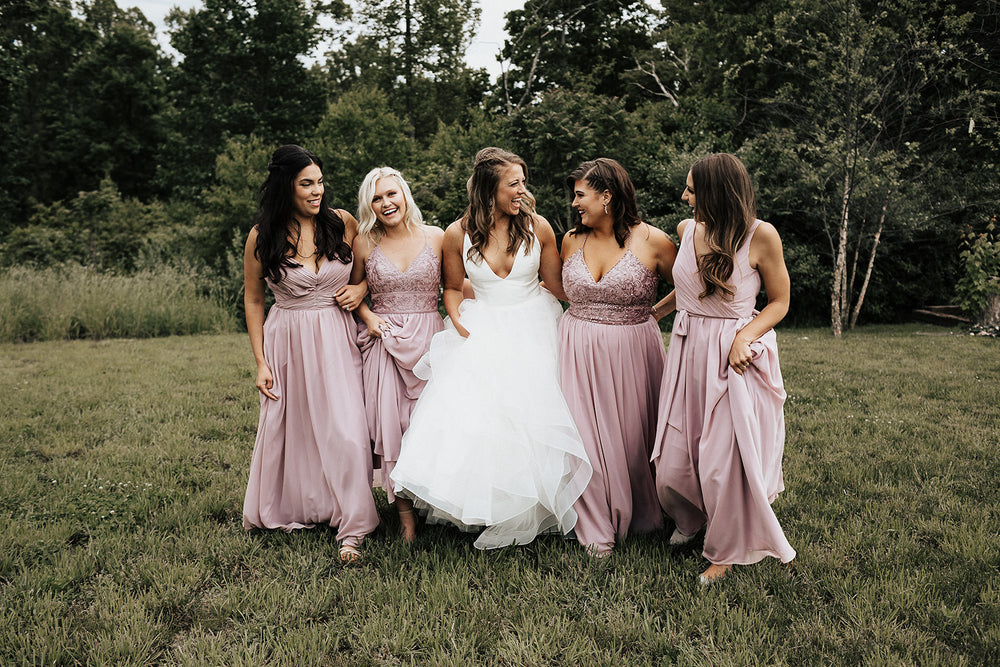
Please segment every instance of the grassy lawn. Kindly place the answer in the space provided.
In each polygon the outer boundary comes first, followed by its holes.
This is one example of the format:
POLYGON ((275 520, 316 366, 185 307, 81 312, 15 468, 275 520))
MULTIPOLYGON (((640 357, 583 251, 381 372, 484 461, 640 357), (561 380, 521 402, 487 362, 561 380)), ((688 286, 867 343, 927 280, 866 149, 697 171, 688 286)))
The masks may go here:
POLYGON ((774 508, 798 556, 789 567, 772 561, 737 569, 722 585, 699 588, 700 544, 679 550, 667 548, 667 532, 629 539, 608 561, 591 560, 575 543, 547 535, 529 546, 484 553, 472 549, 472 537, 444 527, 426 528, 412 549, 397 540, 398 523, 377 490, 383 524, 367 543, 362 567, 340 567, 333 530, 322 528, 290 534, 243 531, 239 518, 259 407, 246 335, 226 334, 139 340, 86 341, 0 345, 0 374, 7 390, 0 406, 0 664, 280 664, 313 665, 483 664, 546 665, 679 664, 683 665, 996 664, 1000 656, 1000 341, 924 325, 864 328, 837 342, 819 328, 778 331, 788 397, 784 493, 774 508))

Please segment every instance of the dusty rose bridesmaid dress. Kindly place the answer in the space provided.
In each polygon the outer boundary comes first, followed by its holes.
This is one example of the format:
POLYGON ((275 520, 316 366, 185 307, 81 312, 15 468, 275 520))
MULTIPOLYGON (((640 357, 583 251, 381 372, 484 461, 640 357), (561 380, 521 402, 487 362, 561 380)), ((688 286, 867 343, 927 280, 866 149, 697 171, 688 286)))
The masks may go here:
POLYGON ((585 241, 563 266, 563 284, 571 306, 560 322, 560 379, 567 402, 579 430, 594 471, 589 484, 574 506, 578 515, 575 531, 579 541, 602 555, 611 551, 617 540, 624 539, 630 531, 648 532, 662 527, 662 513, 658 502, 650 461, 665 354, 661 333, 650 312, 659 278, 631 252, 631 237, 624 257, 597 282, 584 261, 585 241))
POLYGON ((361 324, 358 329, 358 344, 362 350, 365 403, 369 430, 375 453, 380 459, 383 485, 390 503, 395 501, 395 495, 389 477, 399 455, 402 436, 409 424, 410 413, 426 382, 413 373, 414 366, 427 351, 434 334, 443 329, 443 321, 437 309, 441 274, 440 261, 428 244, 403 272, 387 258, 377 245, 366 260, 366 273, 372 304, 372 310, 389 324, 388 330, 381 339, 370 336, 365 325, 361 324))
POLYGON ((334 295, 348 281, 352 265, 325 259, 316 272, 304 266, 289 268, 279 283, 266 282, 276 298, 264 324, 264 354, 273 375, 275 400, 261 396, 261 410, 243 511, 243 526, 248 529, 256 527, 290 530, 325 523, 338 529, 338 541, 356 547, 380 522, 371 491, 372 461, 363 399, 361 355, 355 343, 356 325, 352 315, 337 306, 334 295))
POLYGON ((658 428, 653 455, 658 493, 664 508, 683 534, 693 534, 707 523, 703 554, 710 562, 720 564, 752 564, 770 555, 786 563, 794 558, 795 552, 785 537, 770 504, 784 488, 781 464, 784 445, 783 405, 785 396, 777 355, 776 336, 772 329, 751 345, 753 364, 741 377, 728 366, 729 351, 736 334, 757 314, 753 307, 761 285, 760 275, 749 264, 749 246, 760 221, 754 223, 743 246, 736 253, 731 283, 736 289, 735 298, 727 299, 718 293, 700 300, 703 284, 698 272, 693 239, 696 223, 689 221, 673 270, 678 310, 670 340, 660 399, 658 428))

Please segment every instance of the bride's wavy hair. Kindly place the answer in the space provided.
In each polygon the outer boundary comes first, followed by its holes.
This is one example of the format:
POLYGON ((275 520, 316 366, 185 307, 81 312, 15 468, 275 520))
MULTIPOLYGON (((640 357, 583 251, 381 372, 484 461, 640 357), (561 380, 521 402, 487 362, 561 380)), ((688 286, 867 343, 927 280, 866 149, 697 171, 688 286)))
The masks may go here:
MULTIPOLYGON (((304 169, 314 163, 322 172, 322 161, 313 153, 297 145, 285 145, 276 150, 267 166, 268 174, 259 191, 259 209, 256 220, 258 232, 255 255, 262 265, 263 275, 275 283, 279 283, 288 268, 300 266, 294 259, 296 249, 292 234, 298 237, 299 224, 295 217, 293 195, 297 176, 304 169)), ((315 218, 314 239, 318 252, 329 260, 335 259, 347 265, 352 259, 351 246, 345 242, 345 223, 328 202, 328 189, 324 187, 319 210, 315 218)))
MULTIPOLYGON (((608 158, 597 158, 593 160, 584 162, 566 178, 566 183, 572 193, 576 182, 582 180, 595 192, 600 193, 606 190, 611 194, 610 211, 613 222, 612 227, 619 247, 624 247, 632 227, 640 223, 635 188, 625 168, 615 160, 608 158)), ((583 225, 578 211, 572 209, 571 214, 575 224, 573 234, 587 233, 589 229, 583 225)))
MULTIPOLYGON (((479 150, 475 157, 473 172, 467 184, 469 203, 460 220, 464 231, 469 235, 471 246, 468 252, 468 260, 474 260, 476 255, 485 261, 484 253, 493 223, 495 197, 504 171, 512 165, 520 165, 527 179, 528 172, 526 163, 518 156, 508 151, 493 146, 479 150)), ((510 219, 507 250, 508 255, 521 246, 526 254, 530 251, 532 241, 531 224, 534 219, 535 198, 526 190, 518 214, 510 219)))
POLYGON ((379 167, 371 170, 364 179, 359 189, 358 198, 358 231, 359 235, 369 239, 376 244, 380 242, 385 232, 383 226, 378 220, 372 206, 372 202, 378 182, 384 178, 392 178, 397 182, 399 190, 403 197, 406 207, 403 217, 403 223, 406 228, 411 230, 423 223, 423 217, 415 202, 410 189, 406 181, 398 170, 388 167, 379 167))
POLYGON ((735 290, 729 282, 734 269, 735 255, 746 239, 749 230, 756 218, 756 199, 750 176, 741 161, 733 155, 725 153, 707 155, 694 163, 691 168, 695 199, 694 215, 695 220, 704 224, 708 252, 698 258, 698 267, 705 289, 698 298, 705 298, 719 291, 729 298, 735 295, 735 290))

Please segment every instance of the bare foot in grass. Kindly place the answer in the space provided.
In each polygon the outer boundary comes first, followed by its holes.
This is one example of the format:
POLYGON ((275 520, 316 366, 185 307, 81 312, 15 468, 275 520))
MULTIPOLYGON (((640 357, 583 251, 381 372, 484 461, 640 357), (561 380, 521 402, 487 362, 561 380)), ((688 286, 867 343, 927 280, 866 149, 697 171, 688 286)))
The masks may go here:
POLYGON ((416 518, 413 509, 412 501, 397 498, 396 502, 400 521, 400 533, 403 540, 410 545, 416 539, 416 518))
POLYGON ((725 577, 732 567, 731 564, 713 564, 699 576, 699 582, 703 585, 709 585, 717 582, 725 577))

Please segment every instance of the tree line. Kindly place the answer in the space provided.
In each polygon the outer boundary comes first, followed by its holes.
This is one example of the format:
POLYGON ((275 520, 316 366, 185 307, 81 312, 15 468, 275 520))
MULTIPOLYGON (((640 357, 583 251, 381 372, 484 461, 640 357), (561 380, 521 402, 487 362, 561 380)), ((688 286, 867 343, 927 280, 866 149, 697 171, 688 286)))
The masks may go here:
POLYGON ((403 171, 427 220, 444 226, 462 213, 472 156, 485 145, 501 145, 525 157, 539 210, 559 231, 570 221, 565 176, 582 161, 603 155, 624 163, 636 184, 644 218, 674 235, 676 223, 690 214, 679 198, 689 164, 708 152, 733 152, 748 165, 758 190, 760 216, 775 224, 783 238, 793 288, 790 322, 828 323, 836 336, 857 322, 897 321, 921 304, 952 302, 962 271, 963 243, 987 229, 1000 201, 998 121, 1000 44, 998 0, 707 0, 697 3, 663 0, 657 9, 642 0, 530 0, 504 18, 508 36, 500 55, 503 74, 495 81, 463 60, 481 16, 477 0, 206 0, 194 10, 173 9, 165 19, 176 58, 166 56, 147 17, 112 0, 0 0, 0 257, 5 265, 74 261, 103 271, 126 272, 166 263, 201 272, 238 303, 242 242, 251 225, 268 155, 280 143, 300 143, 321 156, 336 205, 353 211, 358 184, 369 169, 387 164, 403 171))

